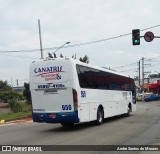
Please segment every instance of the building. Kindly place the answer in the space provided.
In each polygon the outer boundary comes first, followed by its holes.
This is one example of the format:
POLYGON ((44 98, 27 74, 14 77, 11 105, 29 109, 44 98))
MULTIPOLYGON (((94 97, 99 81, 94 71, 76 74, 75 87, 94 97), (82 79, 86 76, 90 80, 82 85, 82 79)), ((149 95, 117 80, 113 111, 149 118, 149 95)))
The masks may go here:
POLYGON ((148 92, 152 92, 156 94, 160 94, 160 79, 152 80, 155 82, 152 82, 146 83, 146 87, 144 88, 146 88, 148 92))
POLYGON ((20 86, 22 87, 13 87, 13 91, 19 93, 21 93, 22 94, 25 88, 23 87, 25 86, 20 86))
MULTIPOLYGON (((144 92, 151 92, 155 94, 160 94, 160 78, 146 78, 144 81, 144 92)), ((141 84, 139 88, 138 83, 139 82, 135 81, 136 84, 139 89, 142 89, 142 82, 141 80, 141 84)))

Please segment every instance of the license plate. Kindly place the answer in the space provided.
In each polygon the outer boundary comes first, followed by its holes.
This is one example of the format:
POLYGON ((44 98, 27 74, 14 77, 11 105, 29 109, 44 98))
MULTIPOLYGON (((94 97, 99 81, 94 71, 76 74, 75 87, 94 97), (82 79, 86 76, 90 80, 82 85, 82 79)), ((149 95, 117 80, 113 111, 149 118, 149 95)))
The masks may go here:
POLYGON ((56 114, 49 114, 49 117, 52 118, 56 118, 56 114))

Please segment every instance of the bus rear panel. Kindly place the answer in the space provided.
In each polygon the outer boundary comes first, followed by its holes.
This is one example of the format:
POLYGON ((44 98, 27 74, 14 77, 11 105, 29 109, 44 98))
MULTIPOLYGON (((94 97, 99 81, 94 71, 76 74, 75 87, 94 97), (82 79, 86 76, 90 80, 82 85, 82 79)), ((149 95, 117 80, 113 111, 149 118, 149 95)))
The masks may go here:
POLYGON ((30 83, 31 87, 30 88, 31 90, 33 110, 32 114, 34 123, 35 122, 60 123, 75 123, 79 122, 77 107, 77 93, 75 89, 73 87, 73 72, 72 67, 73 69, 72 63, 68 60, 67 59, 63 61, 59 60, 52 60, 42 61, 34 63, 31 64, 30 75, 30 83))

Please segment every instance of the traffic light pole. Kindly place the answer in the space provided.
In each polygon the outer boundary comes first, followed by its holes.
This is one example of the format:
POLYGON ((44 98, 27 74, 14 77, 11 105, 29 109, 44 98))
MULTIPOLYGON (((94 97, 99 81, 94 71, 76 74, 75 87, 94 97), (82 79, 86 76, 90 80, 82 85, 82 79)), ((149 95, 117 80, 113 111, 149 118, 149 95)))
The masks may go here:
POLYGON ((139 88, 141 83, 140 80, 141 77, 140 72, 140 61, 139 59, 138 65, 139 77, 139 88))
POLYGON ((142 101, 144 101, 144 57, 142 57, 142 101))

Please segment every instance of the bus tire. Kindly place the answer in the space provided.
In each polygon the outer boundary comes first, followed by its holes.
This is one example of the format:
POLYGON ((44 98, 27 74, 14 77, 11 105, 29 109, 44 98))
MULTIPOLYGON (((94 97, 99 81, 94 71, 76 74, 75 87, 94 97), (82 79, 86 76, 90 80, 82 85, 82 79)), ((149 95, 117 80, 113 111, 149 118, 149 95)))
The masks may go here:
POLYGON ((98 108, 97 112, 97 116, 96 123, 97 125, 101 125, 103 123, 104 115, 103 110, 100 108, 98 108))
POLYGON ((127 110, 126 117, 129 117, 131 114, 131 105, 129 105, 127 110))

